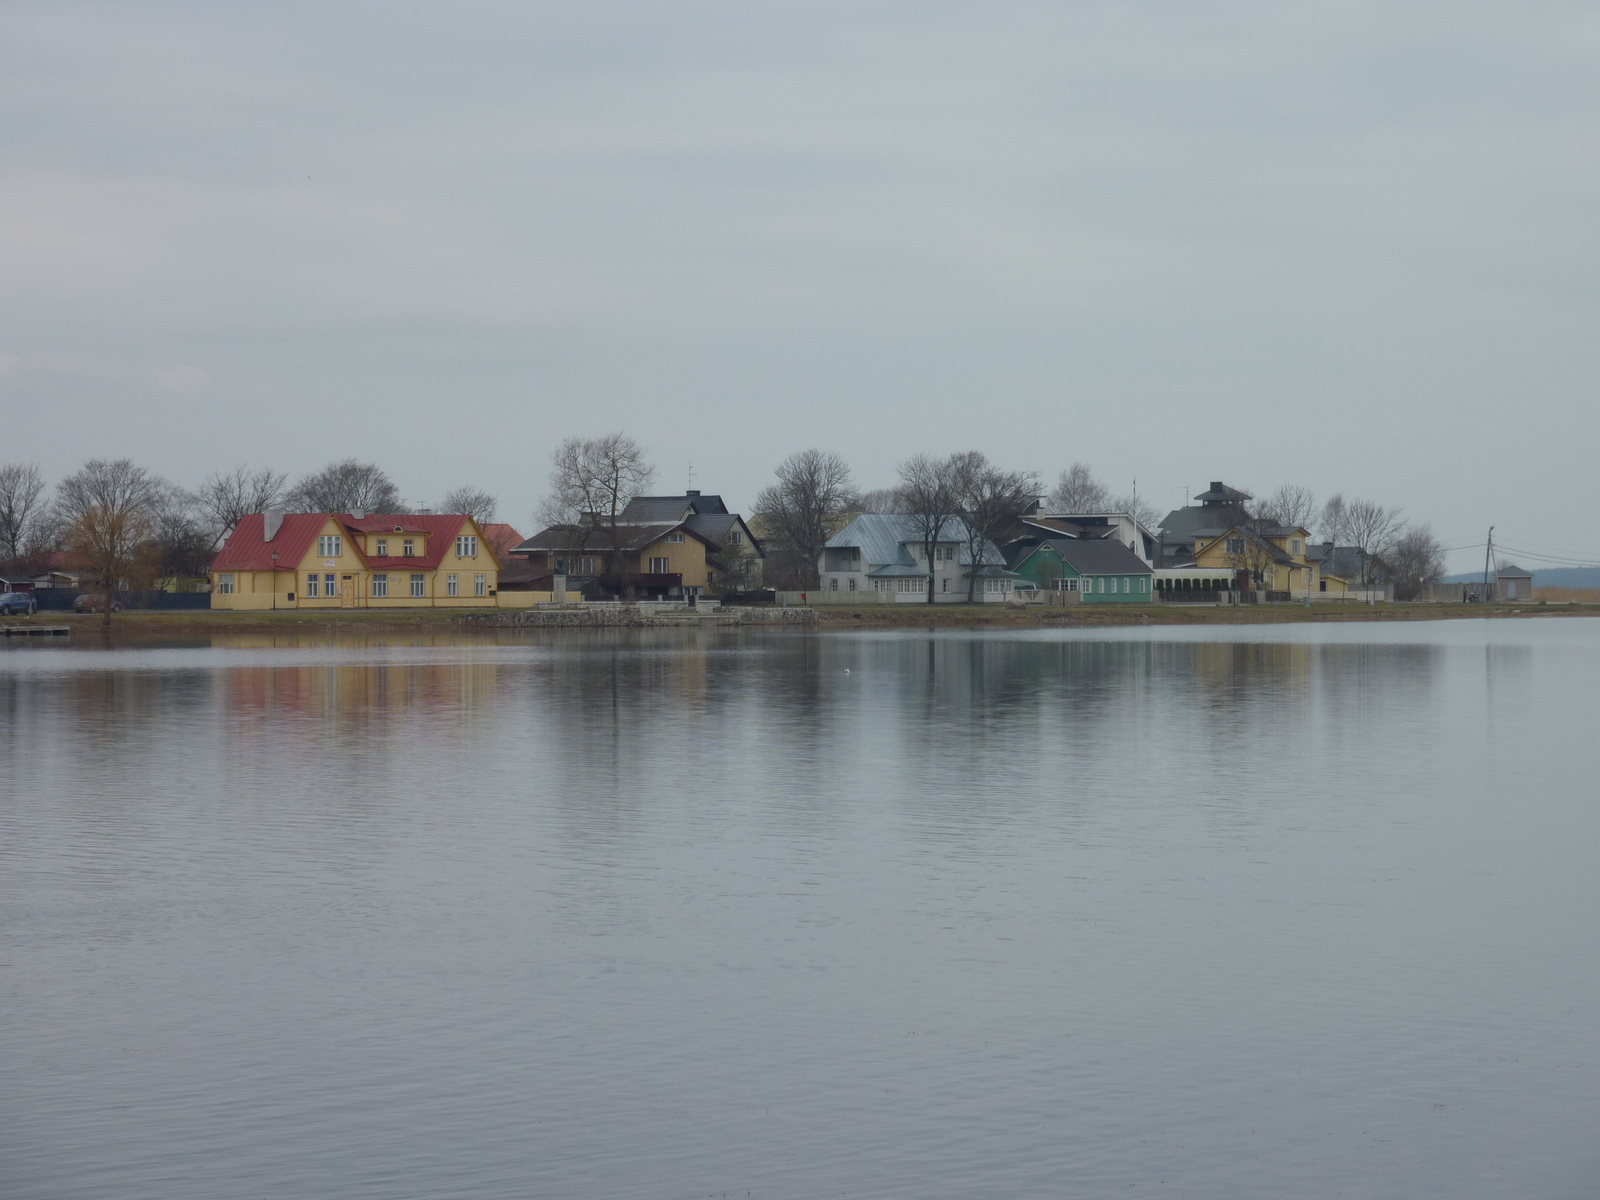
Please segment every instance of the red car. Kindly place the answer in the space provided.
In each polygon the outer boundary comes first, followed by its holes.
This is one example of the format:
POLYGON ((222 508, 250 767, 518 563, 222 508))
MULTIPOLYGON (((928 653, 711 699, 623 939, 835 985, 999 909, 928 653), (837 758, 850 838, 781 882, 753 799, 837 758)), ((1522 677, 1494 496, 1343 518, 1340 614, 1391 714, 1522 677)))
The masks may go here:
MULTIPOLYGON (((73 602, 73 612, 78 613, 87 613, 104 612, 106 603, 106 595, 85 593, 77 596, 73 602)), ((122 611, 123 607, 121 601, 112 600, 111 605, 111 612, 117 613, 122 611)))

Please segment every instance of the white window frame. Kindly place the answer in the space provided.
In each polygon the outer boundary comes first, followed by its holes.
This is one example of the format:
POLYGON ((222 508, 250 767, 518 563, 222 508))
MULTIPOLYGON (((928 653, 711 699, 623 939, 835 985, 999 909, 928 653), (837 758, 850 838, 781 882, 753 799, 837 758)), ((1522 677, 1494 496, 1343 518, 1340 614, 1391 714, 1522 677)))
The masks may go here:
POLYGON ((668 543, 672 543, 676 544, 685 542, 685 535, 682 533, 669 533, 663 540, 668 543))
POLYGON ((380 557, 386 557, 388 554, 388 538, 378 538, 375 544, 375 554, 380 557))
POLYGON ((447 575, 447 596, 451 597, 455 597, 459 595, 459 582, 457 574, 451 573, 447 575))
POLYGON ((371 593, 374 598, 388 598, 388 576, 385 572, 372 575, 371 593))
POLYGON ((317 572, 308 573, 308 583, 304 593, 307 598, 319 598, 319 576, 317 572))
POLYGON ((342 555, 342 535, 320 535, 319 540, 319 557, 328 558, 336 558, 342 555))
POLYGON ((415 557, 415 538, 405 538, 402 543, 402 557, 415 557))
POLYGON ((1139 590, 1140 594, 1147 594, 1148 590, 1149 578, 1141 576, 1139 583, 1139 590))
POLYGON ((486 573, 477 573, 475 576, 475 595, 479 597, 487 596, 486 573))
POLYGON ((671 574, 671 562, 669 557, 661 556, 650 556, 649 561, 649 574, 671 574))
POLYGON ((410 578, 410 598, 426 598, 426 575, 422 573, 411 573, 410 578))
POLYGON ((478 551, 478 539, 472 535, 461 535, 456 538, 456 557, 461 558, 476 558, 478 551))
POLYGON ((218 593, 228 595, 235 594, 235 575, 231 573, 226 573, 218 575, 218 593))
POLYGON ((1095 584, 1095 592, 1102 595, 1105 591, 1105 577, 1096 577, 1095 584))

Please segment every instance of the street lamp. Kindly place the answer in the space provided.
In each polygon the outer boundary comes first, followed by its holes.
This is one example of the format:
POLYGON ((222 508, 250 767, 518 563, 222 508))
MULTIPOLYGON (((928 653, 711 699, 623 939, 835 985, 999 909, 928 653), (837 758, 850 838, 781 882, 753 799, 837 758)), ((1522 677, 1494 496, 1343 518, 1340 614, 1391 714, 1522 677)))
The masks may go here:
POLYGON ((275 608, 277 581, 276 571, 279 552, 273 551, 270 556, 273 564, 272 571, 271 598, 271 610, 275 612, 275 608))

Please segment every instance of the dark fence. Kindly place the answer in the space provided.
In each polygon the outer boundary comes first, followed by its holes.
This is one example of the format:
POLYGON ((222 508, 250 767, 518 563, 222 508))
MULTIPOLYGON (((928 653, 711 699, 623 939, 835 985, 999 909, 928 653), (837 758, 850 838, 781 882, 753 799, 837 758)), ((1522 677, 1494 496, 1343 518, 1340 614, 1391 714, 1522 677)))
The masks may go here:
MULTIPOLYGON (((161 591, 118 592, 115 599, 128 611, 202 610, 210 608, 211 593, 173 593, 161 591)), ((38 611, 71 611, 80 591, 70 588, 41 588, 33 592, 38 611)))

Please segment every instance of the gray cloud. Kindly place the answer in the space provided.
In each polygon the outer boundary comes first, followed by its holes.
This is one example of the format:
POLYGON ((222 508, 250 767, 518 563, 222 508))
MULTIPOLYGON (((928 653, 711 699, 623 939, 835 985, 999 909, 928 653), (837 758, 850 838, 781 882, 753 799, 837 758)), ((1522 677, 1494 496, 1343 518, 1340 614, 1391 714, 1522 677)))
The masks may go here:
POLYGON ((1214 477, 1264 489, 1286 480, 1389 499, 1461 540, 1492 522, 1572 551, 1600 554, 1584 526, 1594 417, 1600 21, 1580 4, 1264 5, 992 4, 10 5, 0 17, 0 305, 0 392, 9 414, 5 453, 62 473, 92 454, 129 453, 185 483, 238 460, 302 471, 352 453, 379 459, 420 500, 473 479, 523 520, 543 487, 547 452, 564 435, 624 426, 649 445, 671 487, 696 463, 697 482, 747 504, 780 457, 810 444, 840 450, 872 484, 909 452, 971 446, 1048 473, 1079 457, 1168 504, 1214 477))

